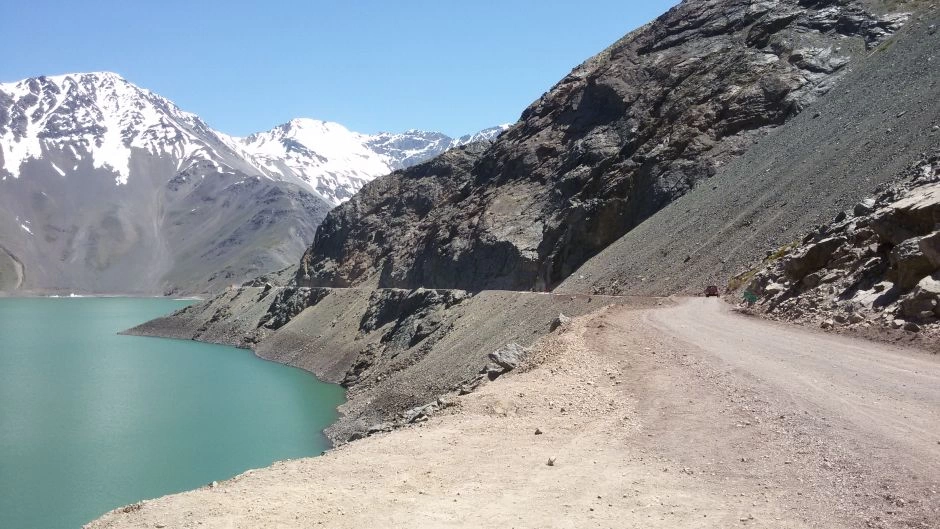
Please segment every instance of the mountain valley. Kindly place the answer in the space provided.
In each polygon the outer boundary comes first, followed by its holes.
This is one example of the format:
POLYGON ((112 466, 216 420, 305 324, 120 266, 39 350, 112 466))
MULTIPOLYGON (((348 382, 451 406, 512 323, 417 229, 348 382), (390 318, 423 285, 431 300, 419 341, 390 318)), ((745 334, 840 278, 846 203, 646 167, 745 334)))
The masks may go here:
POLYGON ((940 361, 940 30, 940 4, 919 0, 686 0, 584 61, 521 112, 518 122, 454 139, 436 132, 359 134, 335 123, 300 119, 240 139, 222 134, 173 104, 112 74, 74 74, 0 85, 0 289, 20 293, 198 293, 206 299, 123 332, 129 335, 202 341, 250 349, 261 358, 301 368, 346 390, 339 417, 324 433, 335 446, 320 457, 285 461, 194 490, 121 507, 88 524, 88 528, 245 527, 731 527, 931 529, 940 521, 940 361))
POLYGON ((327 212, 372 179, 429 158, 467 141, 489 141, 502 131, 501 126, 459 139, 420 131, 370 136, 353 132, 338 124, 299 118, 266 132, 237 139, 212 129, 196 115, 181 110, 165 98, 130 83, 116 74, 106 72, 33 78, 0 86, 0 245, 3 249, 0 290, 24 293, 138 294, 207 293, 295 263, 327 212))

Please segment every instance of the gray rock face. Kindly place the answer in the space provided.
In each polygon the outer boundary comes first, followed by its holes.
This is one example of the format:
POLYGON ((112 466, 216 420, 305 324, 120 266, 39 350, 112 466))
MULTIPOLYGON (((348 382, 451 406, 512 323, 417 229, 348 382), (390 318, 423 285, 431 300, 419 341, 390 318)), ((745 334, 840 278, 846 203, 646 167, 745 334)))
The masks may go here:
MULTIPOLYGON (((855 56, 850 64, 840 70, 838 83, 803 112, 776 128, 761 130, 740 156, 724 163, 712 178, 683 195, 619 239, 572 274, 555 292, 652 295, 699 294, 706 285, 747 284, 749 272, 764 267, 764 258, 782 255, 820 225, 834 226, 836 213, 846 211, 851 218, 855 204, 877 192, 880 185, 889 183, 937 147, 938 137, 933 128, 940 120, 940 84, 936 67, 937 39, 928 27, 940 21, 940 10, 927 4, 909 3, 899 7, 913 11, 908 24, 869 53, 855 56)), ((918 227, 920 235, 935 229, 932 225, 918 227)), ((913 234, 901 236, 895 243, 910 238, 913 234)))
POLYGON ((770 2, 689 0, 585 62, 522 113, 521 120, 487 147, 466 150, 373 182, 358 196, 329 215, 303 259, 298 275, 299 284, 314 286, 379 285, 383 287, 546 290, 552 288, 591 257, 745 151, 762 131, 783 123, 834 87, 849 59, 864 54, 899 27, 901 18, 867 13, 862 2, 770 2))

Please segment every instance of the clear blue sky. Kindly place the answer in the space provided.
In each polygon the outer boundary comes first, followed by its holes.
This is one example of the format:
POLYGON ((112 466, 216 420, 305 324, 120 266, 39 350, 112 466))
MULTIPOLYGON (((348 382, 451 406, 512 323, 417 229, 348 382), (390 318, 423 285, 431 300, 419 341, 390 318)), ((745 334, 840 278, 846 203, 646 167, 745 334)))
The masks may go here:
POLYGON ((237 136, 266 129, 300 116, 339 122, 354 130, 369 133, 417 128, 457 135, 517 119, 522 110, 582 61, 676 4, 677 0, 626 1, 622 0, 465 0, 458 2, 444 0, 280 1, 231 0, 227 2, 195 0, 61 2, 47 0, 5 1, 0 26, 5 46, 0 63, 0 81, 11 81, 33 76, 88 71, 114 71, 200 115, 214 128, 237 136))

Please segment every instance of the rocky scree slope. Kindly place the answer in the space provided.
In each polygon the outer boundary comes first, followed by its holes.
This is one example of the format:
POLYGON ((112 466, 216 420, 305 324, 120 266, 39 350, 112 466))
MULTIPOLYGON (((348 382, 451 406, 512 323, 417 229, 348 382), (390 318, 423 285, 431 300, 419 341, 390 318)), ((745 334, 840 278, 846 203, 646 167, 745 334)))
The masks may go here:
POLYGON ((940 149, 930 157, 911 167, 900 180, 890 185, 875 197, 862 200, 850 211, 840 213, 831 223, 821 226, 807 236, 801 244, 755 273, 746 288, 759 298, 753 308, 774 318, 818 324, 825 328, 840 327, 862 329, 892 328, 921 333, 935 348, 940 347, 940 149))
POLYGON ((726 286, 730 278, 762 266, 764 258, 801 241, 805 235, 873 193, 879 186, 892 182, 909 167, 928 157, 940 144, 940 31, 940 10, 937 4, 922 3, 905 6, 913 9, 910 19, 895 35, 846 66, 839 83, 804 112, 784 124, 755 136, 745 152, 720 168, 714 177, 681 197, 598 254, 565 281, 555 292, 629 293, 639 295, 700 294, 706 284, 726 286))
POLYGON ((431 157, 462 142, 493 137, 503 129, 489 129, 476 136, 453 140, 441 134, 416 131, 370 136, 351 132, 338 124, 302 119, 247 138, 235 138, 214 130, 194 114, 183 111, 167 99, 132 84, 114 73, 102 72, 33 78, 0 85, 0 249, 0 291, 114 293, 206 292, 296 262, 313 237, 314 230, 327 211, 375 177, 431 157))
POLYGON ((523 112, 521 119, 487 149, 472 149, 394 174, 367 185, 361 194, 329 214, 302 260, 297 282, 309 286, 377 285, 381 287, 550 290, 591 257, 750 148, 755 138, 793 117, 838 85, 852 59, 869 54, 903 24, 904 14, 875 14, 880 2, 780 0, 771 2, 687 0, 650 24, 634 32, 580 66, 523 112), (387 197, 387 190, 396 190, 401 197, 387 197))

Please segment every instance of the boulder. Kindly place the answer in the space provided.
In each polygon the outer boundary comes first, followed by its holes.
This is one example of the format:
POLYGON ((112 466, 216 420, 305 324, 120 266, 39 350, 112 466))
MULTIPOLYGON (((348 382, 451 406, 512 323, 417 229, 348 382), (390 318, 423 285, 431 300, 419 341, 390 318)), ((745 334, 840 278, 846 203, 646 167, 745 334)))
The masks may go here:
POLYGON ((796 281, 800 281, 807 275, 824 267, 836 250, 848 240, 843 237, 830 237, 808 246, 801 252, 789 258, 784 264, 784 269, 787 275, 792 279, 796 281))
POLYGON ((488 355, 489 359, 498 365, 505 371, 509 371, 515 369, 525 357, 526 353, 525 349, 521 346, 515 343, 511 343, 493 352, 488 355))
POLYGON ((562 326, 568 324, 572 319, 561 312, 552 322, 550 326, 550 331, 553 331, 562 326))
POLYGON ((935 315, 940 316, 940 271, 930 276, 926 277, 919 281, 909 294, 902 299, 900 304, 901 310, 905 315, 912 316, 922 316, 924 312, 932 311, 935 315))
POLYGON ((920 187, 904 198, 893 203, 879 212, 871 221, 870 226, 879 236, 882 240, 896 244, 915 236, 930 233, 940 221, 940 184, 934 184, 920 187))
POLYGON ((802 284, 809 288, 814 288, 820 284, 823 275, 818 272, 814 272, 806 275, 802 280, 802 284))
POLYGON ((940 269, 940 229, 930 234, 919 238, 918 241, 919 246, 922 252, 927 258, 935 269, 940 269))
POLYGON ((895 247, 890 253, 891 269, 896 275, 896 285, 904 290, 912 288, 923 278, 936 269, 921 249, 920 238, 913 238, 902 242, 895 247))
POLYGON ((854 216, 864 216, 872 213, 875 209, 876 202, 874 198, 867 198, 855 205, 853 209, 854 216))

